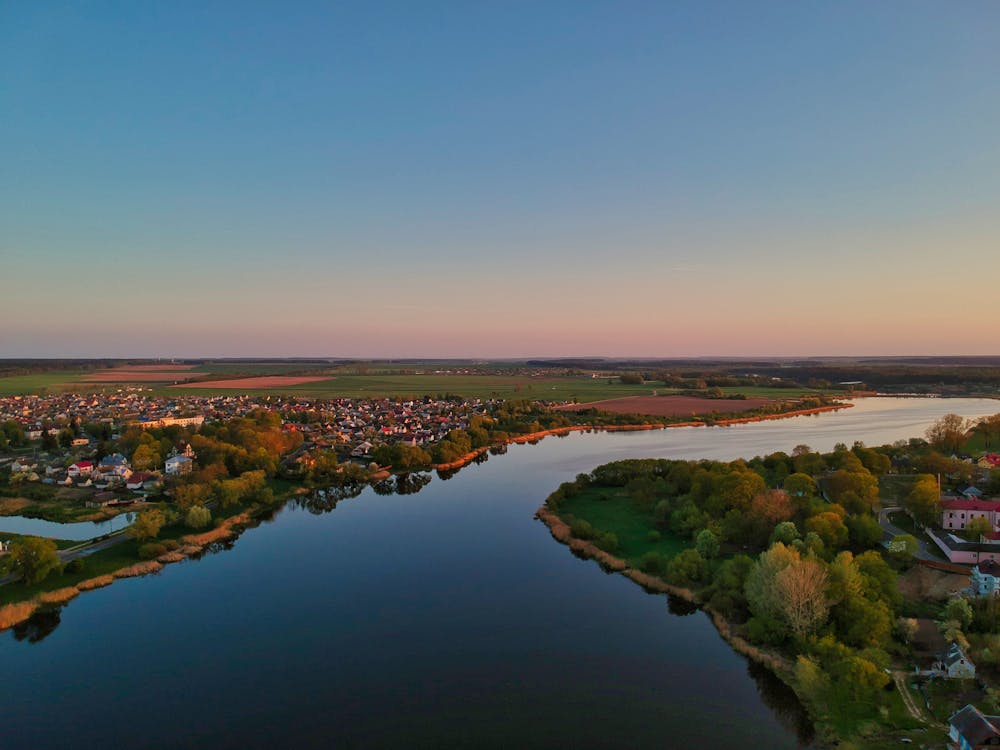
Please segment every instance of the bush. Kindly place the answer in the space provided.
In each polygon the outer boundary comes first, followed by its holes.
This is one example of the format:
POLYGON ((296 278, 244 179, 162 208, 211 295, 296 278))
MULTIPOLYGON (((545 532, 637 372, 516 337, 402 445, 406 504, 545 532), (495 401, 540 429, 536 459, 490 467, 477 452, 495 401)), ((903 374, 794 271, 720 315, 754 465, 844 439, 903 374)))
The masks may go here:
POLYGON ((647 534, 647 541, 654 543, 661 541, 662 535, 659 531, 655 530, 650 530, 647 534))
POLYGON ((67 563, 64 568, 64 573, 71 574, 75 574, 83 571, 85 564, 84 558, 77 558, 67 563))
POLYGON ((139 547, 138 553, 140 558, 144 560, 148 560, 156 558, 165 553, 167 550, 165 545, 161 543, 148 543, 139 547))
POLYGON ((640 561, 640 566, 643 571, 654 575, 658 575, 664 572, 667 566, 668 562, 659 552, 653 551, 649 551, 643 555, 640 561))
POLYGON ((197 505, 189 509, 185 517, 185 524, 188 528, 195 529, 201 529, 206 527, 212 520, 211 512, 203 506, 197 505))
POLYGON ((619 541, 616 534, 608 532, 598 532, 594 540, 594 544, 600 549, 610 554, 617 553, 619 546, 619 541))
POLYGON ((587 521, 580 519, 573 519, 570 524, 571 534, 578 539, 587 540, 594 539, 597 533, 593 526, 587 521))

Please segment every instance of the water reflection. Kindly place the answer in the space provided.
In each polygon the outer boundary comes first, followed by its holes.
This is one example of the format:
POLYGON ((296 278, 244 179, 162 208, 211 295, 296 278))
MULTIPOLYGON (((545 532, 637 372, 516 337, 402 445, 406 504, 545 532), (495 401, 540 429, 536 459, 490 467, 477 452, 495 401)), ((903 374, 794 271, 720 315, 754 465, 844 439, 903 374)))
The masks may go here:
POLYGON ((771 709, 778 720, 784 727, 795 734, 802 747, 809 746, 815 738, 815 730, 806 712, 792 689, 778 678, 773 672, 756 662, 748 660, 748 675, 754 680, 759 694, 764 704, 771 709))
POLYGON ((31 644, 39 643, 51 634, 59 625, 61 621, 61 607, 41 610, 33 614, 28 620, 17 625, 12 628, 13 638, 17 641, 26 641, 31 644))
POLYGON ((675 595, 667 594, 667 601, 668 611, 673 615, 682 617, 691 615, 699 611, 699 607, 695 604, 675 595))

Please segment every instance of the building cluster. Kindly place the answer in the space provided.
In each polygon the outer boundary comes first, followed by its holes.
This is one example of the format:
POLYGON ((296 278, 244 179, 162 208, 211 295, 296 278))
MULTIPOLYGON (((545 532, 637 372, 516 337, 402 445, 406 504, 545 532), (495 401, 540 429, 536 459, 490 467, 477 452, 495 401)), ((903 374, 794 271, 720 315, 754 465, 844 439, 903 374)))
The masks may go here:
POLYGON ((99 455, 97 439, 85 432, 89 425, 105 425, 111 441, 104 445, 110 450, 123 431, 131 427, 146 429, 174 426, 197 428, 205 423, 223 422, 265 409, 282 416, 282 429, 302 433, 303 444, 290 459, 294 461, 315 450, 333 449, 343 456, 365 461, 379 445, 397 443, 423 447, 444 438, 451 430, 467 428, 473 415, 485 416, 495 402, 478 400, 308 399, 279 396, 227 396, 156 398, 134 388, 123 388, 114 393, 37 395, 0 398, 0 423, 12 420, 21 425, 27 439, 39 445, 45 433, 55 434, 70 426, 76 427, 72 441, 46 451, 13 452, 0 460, 19 481, 32 481, 99 490, 127 489, 145 493, 161 489, 164 479, 193 471, 195 455, 183 443, 153 472, 134 472, 126 455, 99 455))

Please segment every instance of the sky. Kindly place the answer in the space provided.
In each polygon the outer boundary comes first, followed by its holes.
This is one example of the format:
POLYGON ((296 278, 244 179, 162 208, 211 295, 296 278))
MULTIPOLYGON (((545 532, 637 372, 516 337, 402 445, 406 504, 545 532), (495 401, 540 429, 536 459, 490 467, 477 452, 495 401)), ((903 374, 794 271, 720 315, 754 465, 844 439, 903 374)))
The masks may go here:
POLYGON ((425 357, 999 354, 996 328, 1000 250, 1000 4, 993 0, 876 2, 637 2, 210 2, 14 2, 0 4, 0 357, 189 357, 252 356, 425 357))

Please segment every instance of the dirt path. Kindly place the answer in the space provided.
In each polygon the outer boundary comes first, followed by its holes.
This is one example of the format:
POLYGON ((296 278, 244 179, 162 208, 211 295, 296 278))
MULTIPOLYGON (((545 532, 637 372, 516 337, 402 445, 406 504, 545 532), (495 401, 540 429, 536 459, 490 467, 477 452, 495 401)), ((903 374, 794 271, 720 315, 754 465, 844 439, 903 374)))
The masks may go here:
POLYGON ((906 684, 906 680, 907 674, 903 672, 893 671, 892 676, 907 709, 914 718, 922 723, 927 724, 927 720, 913 699, 906 684))

